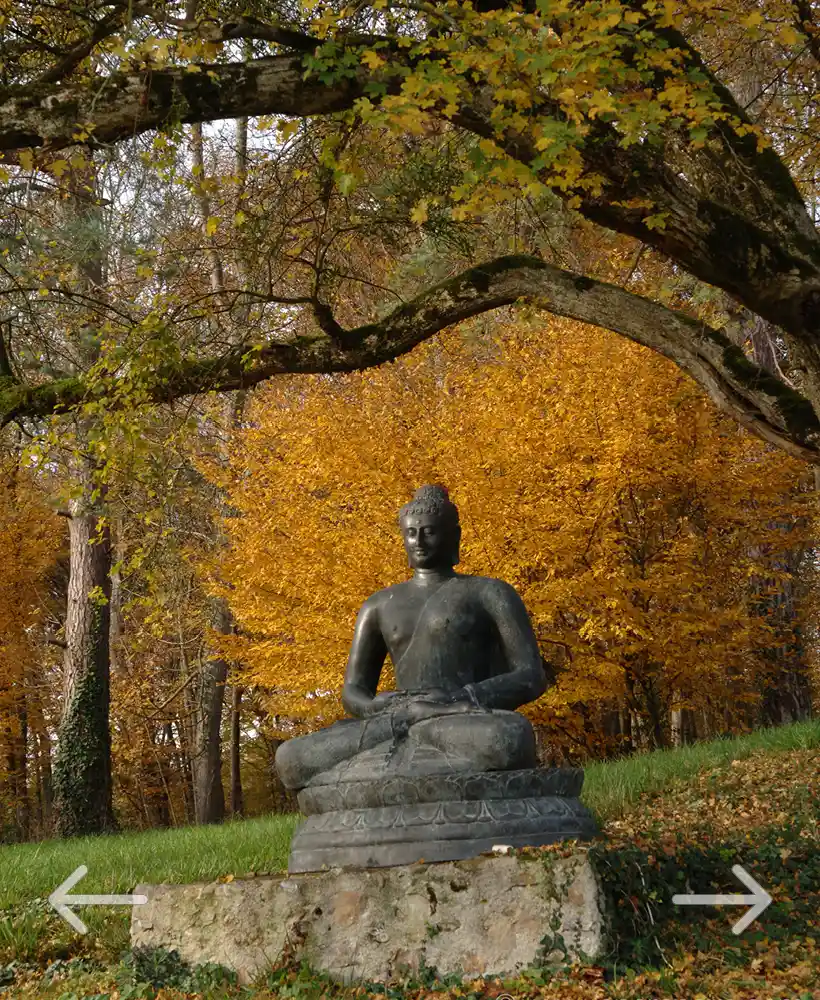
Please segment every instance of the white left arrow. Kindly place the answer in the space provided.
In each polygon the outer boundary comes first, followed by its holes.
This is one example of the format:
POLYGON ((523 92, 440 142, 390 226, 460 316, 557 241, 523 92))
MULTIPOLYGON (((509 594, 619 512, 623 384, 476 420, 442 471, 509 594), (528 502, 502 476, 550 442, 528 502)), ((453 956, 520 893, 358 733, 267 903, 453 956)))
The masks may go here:
POLYGON ((87 933, 88 928, 67 905, 137 905, 147 903, 148 897, 142 894, 132 894, 69 895, 70 890, 89 872, 87 866, 81 864, 47 899, 61 917, 74 927, 81 934, 87 933))

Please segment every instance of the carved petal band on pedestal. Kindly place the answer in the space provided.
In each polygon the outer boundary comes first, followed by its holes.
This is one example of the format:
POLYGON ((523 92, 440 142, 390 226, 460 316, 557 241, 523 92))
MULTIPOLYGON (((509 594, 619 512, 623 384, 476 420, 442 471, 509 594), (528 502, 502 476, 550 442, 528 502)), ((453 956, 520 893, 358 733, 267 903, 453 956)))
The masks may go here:
POLYGON ((589 839, 598 833, 594 818, 578 798, 551 796, 505 799, 418 803, 317 814, 309 817, 294 836, 288 871, 314 871, 326 867, 346 866, 376 867, 474 857, 498 844, 538 846, 568 839, 589 839))
POLYGON ((415 777, 399 775, 379 780, 342 782, 332 785, 309 786, 299 791, 298 800, 301 811, 306 815, 353 809, 368 809, 417 803, 468 800, 524 799, 554 796, 578 797, 583 783, 583 770, 579 768, 565 768, 539 769, 427 775, 415 777))

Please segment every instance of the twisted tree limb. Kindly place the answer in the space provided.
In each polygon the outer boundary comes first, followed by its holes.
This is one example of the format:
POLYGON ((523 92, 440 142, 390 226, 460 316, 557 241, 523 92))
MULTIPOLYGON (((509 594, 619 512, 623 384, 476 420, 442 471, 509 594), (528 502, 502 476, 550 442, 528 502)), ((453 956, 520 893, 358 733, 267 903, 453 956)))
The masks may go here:
MULTIPOLYGON (((816 462, 820 457, 820 421, 809 401, 766 370, 750 361, 724 332, 619 287, 561 269, 529 256, 508 256, 469 269, 400 306, 378 322, 345 330, 333 319, 333 337, 322 332, 287 343, 268 342, 251 349, 248 343, 209 359, 169 364, 157 371, 147 393, 153 402, 165 403, 198 393, 249 388, 280 374, 350 372, 373 367, 400 356, 443 329, 478 314, 524 300, 551 313, 609 329, 666 356, 689 374, 721 409, 762 438, 799 458, 816 462)), ((7 382, 0 389, 0 426, 21 418, 41 418, 75 408, 92 399, 117 398, 117 379, 89 384, 80 377, 30 386, 7 382)))

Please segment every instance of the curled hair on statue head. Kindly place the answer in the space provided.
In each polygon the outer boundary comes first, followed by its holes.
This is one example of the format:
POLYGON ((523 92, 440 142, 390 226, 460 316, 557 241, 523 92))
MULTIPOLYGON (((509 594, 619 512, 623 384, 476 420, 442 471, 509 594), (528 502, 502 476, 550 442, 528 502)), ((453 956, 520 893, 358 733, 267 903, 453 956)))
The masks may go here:
POLYGON ((436 484, 422 486, 416 490, 411 500, 400 508, 399 521, 409 516, 431 515, 441 518, 453 526, 458 526, 459 522, 457 508, 449 498, 448 490, 444 486, 436 484))

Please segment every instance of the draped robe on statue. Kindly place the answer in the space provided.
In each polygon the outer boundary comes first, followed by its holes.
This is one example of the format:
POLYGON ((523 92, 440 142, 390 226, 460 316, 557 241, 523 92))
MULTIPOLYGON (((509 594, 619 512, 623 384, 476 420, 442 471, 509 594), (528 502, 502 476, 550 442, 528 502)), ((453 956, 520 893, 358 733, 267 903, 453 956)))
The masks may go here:
MULTIPOLYGON (((425 600, 407 647, 394 663, 397 691, 378 712, 363 719, 344 719, 320 731, 286 741, 277 752, 277 766, 284 783, 291 788, 346 781, 409 775, 530 768, 536 765, 534 733, 528 719, 511 710, 537 696, 545 683, 540 659, 531 629, 521 643, 520 622, 497 622, 487 608, 488 588, 520 604, 520 599, 506 583, 481 577, 455 576, 445 582, 425 600), (440 701, 455 695, 473 705, 462 713, 441 715, 410 723, 402 711, 408 703, 427 694, 440 701), (518 641, 523 662, 509 663, 509 652, 518 641)), ((394 587, 380 593, 386 605, 394 587)))

